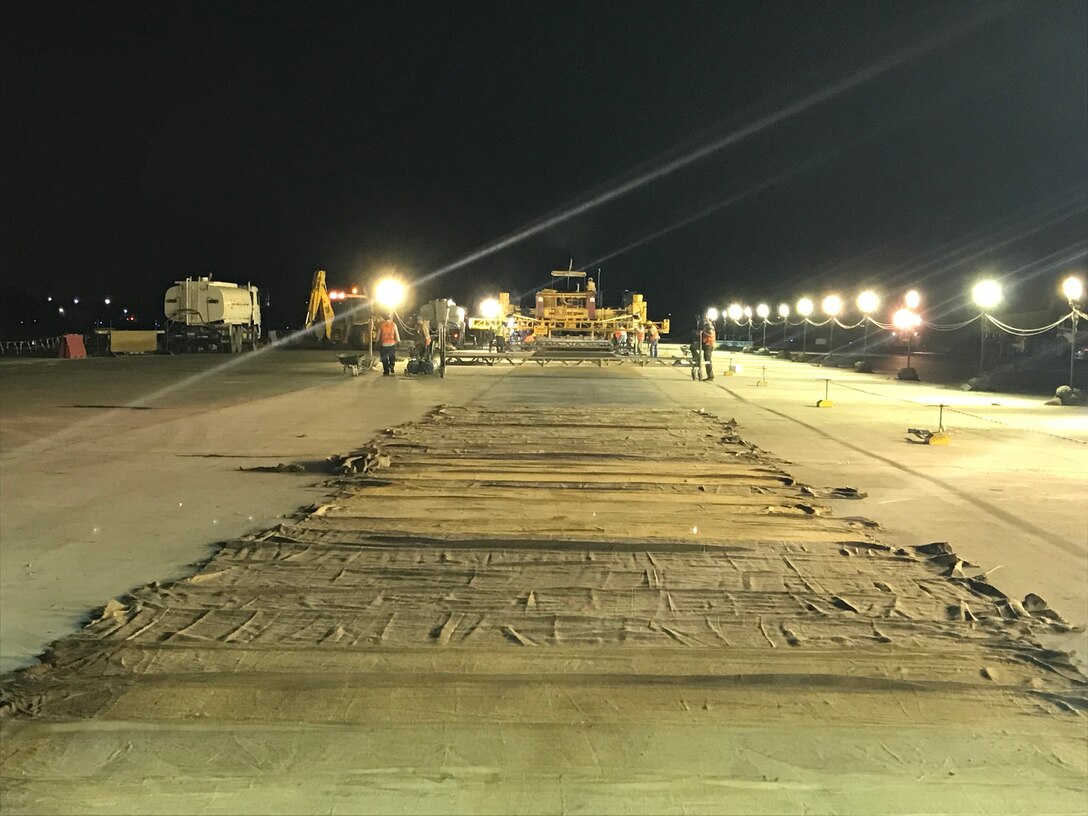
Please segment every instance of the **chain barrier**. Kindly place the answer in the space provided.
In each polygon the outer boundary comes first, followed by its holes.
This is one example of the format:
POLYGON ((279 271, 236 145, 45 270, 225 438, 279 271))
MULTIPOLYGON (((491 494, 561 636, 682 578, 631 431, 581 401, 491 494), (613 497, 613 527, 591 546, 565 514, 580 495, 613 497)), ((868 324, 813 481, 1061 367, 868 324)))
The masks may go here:
MULTIPOLYGON (((1088 319, 1088 315, 1078 307, 1073 307, 1069 313, 1045 326, 1027 329, 1015 327, 1004 323, 988 313, 980 313, 962 322, 950 324, 942 324, 923 321, 920 325, 933 331, 958 331, 984 318, 1006 333, 1024 337, 1041 335, 1053 330, 1074 317, 1088 319)), ((806 324, 815 327, 827 326, 832 320, 840 329, 849 330, 860 328, 867 322, 881 330, 890 331, 897 331, 897 327, 891 323, 883 323, 866 314, 855 324, 846 324, 834 316, 822 321, 816 321, 806 317, 796 322, 786 318, 777 321, 765 320, 759 326, 783 326, 798 327, 806 324)), ((739 326, 755 325, 751 319, 732 321, 739 326)))
POLYGON ((1056 328, 1069 319, 1073 317, 1073 311, 1048 325, 1032 329, 1021 329, 1006 324, 989 314, 985 315, 989 322, 996 326, 1007 333, 1022 337, 1035 336, 1049 332, 1056 328))
POLYGON ((22 340, 0 341, 0 355, 11 356, 29 355, 40 354, 47 351, 57 351, 63 336, 29 340, 22 340))
POLYGON ((865 324, 865 322, 869 319, 868 316, 864 316, 856 323, 851 325, 841 322, 838 318, 834 318, 836 325, 845 330, 850 330, 858 328, 865 324))
POLYGON ((969 319, 955 324, 943 324, 931 323, 927 321, 923 321, 921 325, 932 330, 939 331, 954 331, 959 330, 981 319, 982 315, 981 313, 969 319))

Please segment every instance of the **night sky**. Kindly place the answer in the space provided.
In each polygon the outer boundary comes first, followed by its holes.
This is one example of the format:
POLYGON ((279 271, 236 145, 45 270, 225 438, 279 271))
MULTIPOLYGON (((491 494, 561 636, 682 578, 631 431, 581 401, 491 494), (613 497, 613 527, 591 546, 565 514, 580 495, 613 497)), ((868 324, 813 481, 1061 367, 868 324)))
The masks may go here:
POLYGON ((1011 287, 1009 311, 1046 306, 1061 271, 1084 266, 1088 232, 1088 5, 1081 1, 984 4, 949 2, 396 2, 262 2, 26 2, 4 16, 2 130, 5 154, 2 240, 4 319, 20 314, 26 297, 112 299, 159 318, 164 290, 175 279, 204 274, 266 287, 273 297, 272 325, 301 325, 312 270, 326 268, 331 283, 347 285, 391 264, 410 280, 455 266, 421 286, 416 297, 446 295, 471 306, 498 289, 524 293, 569 263, 602 270, 605 292, 644 291, 655 318, 735 301, 780 301, 873 284, 890 295, 918 285, 933 309, 949 313, 981 269, 999 275, 1011 287), (569 219, 562 213, 717 142, 722 148, 569 219), (551 216, 557 223, 465 265, 460 260, 551 216), (858 84, 782 118, 780 112, 853 77, 858 84), (859 73, 884 60, 890 67, 862 81, 859 73))

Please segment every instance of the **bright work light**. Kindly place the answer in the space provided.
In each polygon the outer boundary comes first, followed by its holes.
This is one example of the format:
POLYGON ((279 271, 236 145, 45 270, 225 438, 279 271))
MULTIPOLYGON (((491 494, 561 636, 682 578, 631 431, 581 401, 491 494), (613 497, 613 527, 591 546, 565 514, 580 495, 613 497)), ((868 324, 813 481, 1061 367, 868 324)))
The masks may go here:
POLYGON ((864 314, 869 314, 877 310, 880 304, 880 300, 876 293, 871 290, 866 290, 858 295, 856 302, 859 310, 864 314))
POLYGON ((893 325, 898 329, 902 331, 907 331, 918 327, 921 323, 921 317, 909 309, 904 308, 896 311, 893 317, 893 325))
POLYGON ((501 306, 498 300, 492 298, 488 298, 481 302, 479 309, 481 316, 486 319, 491 320, 498 318, 500 316, 501 306))
POLYGON ((1065 279, 1062 284, 1062 292, 1067 299, 1072 302, 1080 301, 1084 293, 1084 284, 1077 276, 1070 276, 1065 279))
POLYGON ((391 278, 386 278, 379 281, 376 285, 374 290, 376 303, 383 309, 394 310, 403 303, 406 294, 404 284, 398 280, 391 278))
POLYGON ((984 280, 976 283, 972 290, 972 298, 975 304, 984 310, 992 309, 1000 303, 1002 299, 1002 288, 998 282, 991 280, 984 280))

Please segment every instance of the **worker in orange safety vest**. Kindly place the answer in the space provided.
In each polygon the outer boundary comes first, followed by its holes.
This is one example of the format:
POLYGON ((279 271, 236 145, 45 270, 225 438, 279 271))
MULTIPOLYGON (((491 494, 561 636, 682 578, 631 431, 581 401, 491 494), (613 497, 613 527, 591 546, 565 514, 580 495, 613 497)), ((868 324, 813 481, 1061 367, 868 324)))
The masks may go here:
POLYGON ((399 331, 390 314, 378 325, 377 334, 380 356, 383 368, 383 376, 394 375, 394 370, 396 346, 400 339, 399 331))
POLYGON ((431 359, 432 341, 430 323, 426 318, 419 316, 417 322, 417 350, 418 356, 422 359, 431 359))
POLYGON ((656 324, 650 323, 648 336, 650 353, 651 358, 658 358, 658 348, 660 336, 660 332, 656 324))

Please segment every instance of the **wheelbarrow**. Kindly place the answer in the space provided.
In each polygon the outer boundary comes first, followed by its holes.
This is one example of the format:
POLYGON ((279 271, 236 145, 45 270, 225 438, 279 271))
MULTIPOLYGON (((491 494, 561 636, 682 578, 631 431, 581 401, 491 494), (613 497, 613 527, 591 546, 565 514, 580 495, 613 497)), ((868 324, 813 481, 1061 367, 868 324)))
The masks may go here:
POLYGON ((365 367, 366 370, 373 366, 373 358, 366 354, 354 353, 338 353, 337 358, 343 369, 343 373, 349 373, 353 376, 359 375, 365 367))

